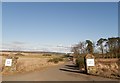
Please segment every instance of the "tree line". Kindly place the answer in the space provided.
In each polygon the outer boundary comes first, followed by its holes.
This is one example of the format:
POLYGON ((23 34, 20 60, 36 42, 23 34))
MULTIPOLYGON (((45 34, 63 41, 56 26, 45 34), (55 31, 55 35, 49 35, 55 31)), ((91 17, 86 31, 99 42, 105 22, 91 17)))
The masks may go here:
POLYGON ((97 57, 108 58, 120 58, 120 37, 112 37, 107 39, 103 38, 100 38, 100 39, 96 41, 96 43, 90 40, 82 41, 80 41, 77 45, 76 43, 73 47, 72 45, 71 52, 72 52, 74 57, 77 57, 84 54, 84 55, 89 53, 92 54, 96 54, 97 57))

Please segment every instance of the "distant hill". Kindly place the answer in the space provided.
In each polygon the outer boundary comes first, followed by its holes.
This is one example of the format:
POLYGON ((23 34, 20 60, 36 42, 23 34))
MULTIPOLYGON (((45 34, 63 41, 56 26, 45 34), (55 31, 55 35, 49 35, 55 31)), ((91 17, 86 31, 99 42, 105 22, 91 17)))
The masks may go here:
POLYGON ((5 53, 10 53, 11 52, 16 53, 20 52, 21 53, 28 53, 41 54, 66 54, 66 53, 54 52, 50 52, 38 51, 11 51, 5 50, 1 50, 0 52, 5 53))

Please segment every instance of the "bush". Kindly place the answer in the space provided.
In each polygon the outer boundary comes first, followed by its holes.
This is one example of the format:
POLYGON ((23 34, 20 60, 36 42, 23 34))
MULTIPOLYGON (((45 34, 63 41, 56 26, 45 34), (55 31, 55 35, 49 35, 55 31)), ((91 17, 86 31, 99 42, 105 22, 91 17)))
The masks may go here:
POLYGON ((9 56, 9 54, 0 54, 0 56, 9 56))
POLYGON ((52 58, 54 59, 49 59, 48 62, 52 62, 57 63, 60 61, 63 61, 63 58, 52 58))
POLYGON ((53 56, 50 54, 44 54, 41 56, 53 56))
POLYGON ((21 53, 17 53, 17 54, 14 55, 16 56, 25 56, 25 55, 21 53))
POLYGON ((120 58, 120 54, 118 54, 117 57, 120 58))
POLYGON ((58 63, 60 61, 57 59, 58 58, 54 59, 53 60, 54 63, 58 63))
POLYGON ((78 58, 76 60, 76 66, 78 66, 80 68, 84 68, 85 67, 84 58, 82 57, 78 58))
POLYGON ((70 55, 69 54, 65 54, 64 57, 65 58, 69 57, 70 55))
POLYGON ((63 58, 58 58, 59 61, 63 61, 63 58))

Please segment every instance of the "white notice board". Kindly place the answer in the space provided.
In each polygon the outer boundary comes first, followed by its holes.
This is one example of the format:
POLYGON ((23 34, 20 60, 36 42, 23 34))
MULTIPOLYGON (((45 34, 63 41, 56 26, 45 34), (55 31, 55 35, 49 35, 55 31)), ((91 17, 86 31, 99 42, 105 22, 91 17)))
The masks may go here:
POLYGON ((87 66, 95 66, 95 64, 94 59, 87 59, 87 66))
POLYGON ((5 64, 5 66, 12 66, 12 59, 6 59, 5 64))

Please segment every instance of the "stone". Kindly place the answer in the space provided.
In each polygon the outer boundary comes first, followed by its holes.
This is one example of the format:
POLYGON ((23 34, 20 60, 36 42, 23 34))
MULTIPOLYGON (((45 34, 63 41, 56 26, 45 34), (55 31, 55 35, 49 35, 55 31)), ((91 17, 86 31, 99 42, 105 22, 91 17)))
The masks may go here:
MULTIPOLYGON (((85 60, 86 64, 85 66, 87 67, 85 67, 87 74, 95 74, 96 73, 96 69, 95 66, 88 66, 87 61, 86 60, 89 59, 94 59, 94 56, 92 54, 88 54, 85 56, 85 60)), ((95 59, 94 62, 95 64, 95 59)))
POLYGON ((18 57, 14 56, 14 54, 10 54, 10 55, 5 58, 8 59, 12 59, 12 66, 5 66, 4 64, 2 71, 5 72, 12 72, 16 71, 16 68, 18 57))

